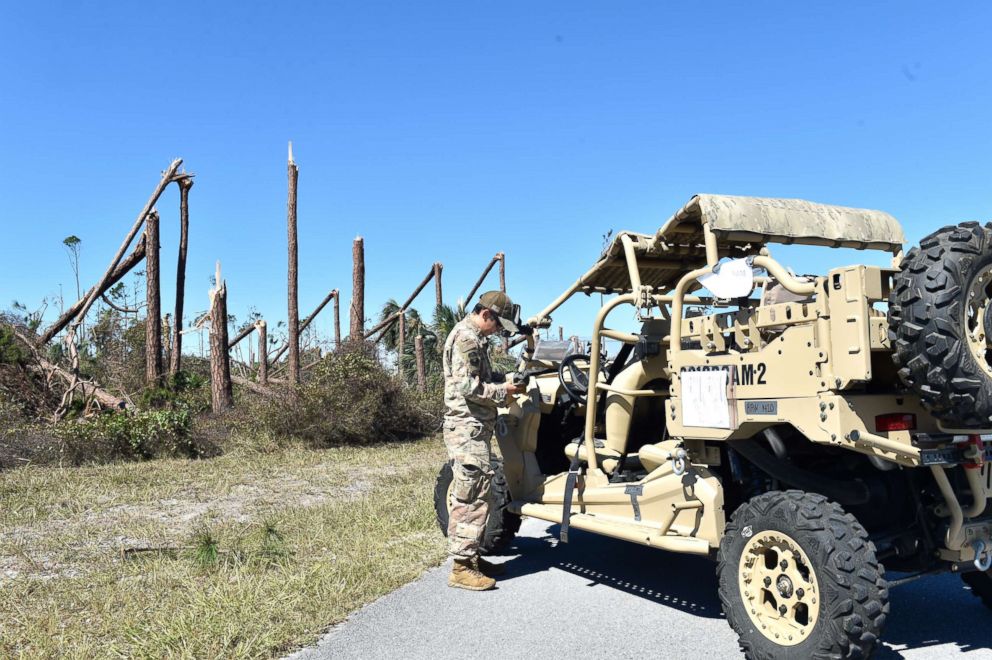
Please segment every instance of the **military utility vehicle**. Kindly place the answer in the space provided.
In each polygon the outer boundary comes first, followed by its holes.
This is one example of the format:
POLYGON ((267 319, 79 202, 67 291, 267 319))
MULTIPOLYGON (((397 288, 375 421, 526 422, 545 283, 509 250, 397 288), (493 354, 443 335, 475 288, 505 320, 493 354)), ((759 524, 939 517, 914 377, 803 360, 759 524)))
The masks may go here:
MULTIPOLYGON (((506 543, 524 515, 560 523, 561 539, 578 529, 671 551, 710 556, 716 560, 720 601, 749 658, 850 658, 870 655, 889 615, 889 586, 944 571, 956 573, 992 608, 992 507, 987 506, 992 484, 992 226, 972 222, 940 228, 904 255, 900 223, 886 213, 793 200, 701 195, 693 198, 654 234, 620 233, 588 271, 528 323, 535 328, 549 327, 552 313, 576 293, 607 295, 593 323, 589 354, 548 349, 528 337, 520 369, 531 376, 528 389, 503 410, 495 428, 500 454, 487 545, 506 543), (891 266, 850 265, 819 275, 798 274, 775 259, 774 244, 795 244, 891 252, 891 266), (626 305, 636 318, 637 332, 607 328, 608 316, 626 305), (606 342, 618 347, 607 359, 606 342)), ((439 476, 435 507, 446 530, 450 466, 439 476)))

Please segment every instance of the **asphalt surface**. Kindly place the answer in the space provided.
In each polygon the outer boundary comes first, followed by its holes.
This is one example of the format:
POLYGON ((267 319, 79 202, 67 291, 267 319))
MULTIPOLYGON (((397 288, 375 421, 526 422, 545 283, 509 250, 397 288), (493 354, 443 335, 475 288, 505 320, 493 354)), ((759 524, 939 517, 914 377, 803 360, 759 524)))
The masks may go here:
MULTIPOLYGON (((713 564, 704 558, 673 554, 575 530, 570 531, 570 544, 557 544, 558 525, 527 519, 509 555, 491 559, 506 563, 507 571, 494 591, 478 593, 448 588, 446 584, 450 563, 428 572, 418 580, 361 609, 331 631, 315 646, 292 655, 293 660, 340 658, 543 658, 576 657, 599 658, 730 658, 741 657, 734 635, 721 613, 713 564)), ((892 613, 884 635, 885 645, 875 653, 876 659, 968 657, 992 659, 992 614, 967 590, 956 575, 923 579, 891 590, 892 613)))

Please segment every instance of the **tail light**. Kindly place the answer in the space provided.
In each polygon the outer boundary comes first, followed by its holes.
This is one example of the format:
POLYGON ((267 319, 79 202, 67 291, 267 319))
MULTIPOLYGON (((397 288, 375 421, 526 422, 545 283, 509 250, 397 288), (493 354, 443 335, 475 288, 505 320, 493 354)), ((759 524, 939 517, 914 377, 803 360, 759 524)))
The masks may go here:
POLYGON ((916 414, 906 413, 889 413, 876 416, 875 421, 876 430, 880 432, 902 431, 913 430, 917 428, 916 414))

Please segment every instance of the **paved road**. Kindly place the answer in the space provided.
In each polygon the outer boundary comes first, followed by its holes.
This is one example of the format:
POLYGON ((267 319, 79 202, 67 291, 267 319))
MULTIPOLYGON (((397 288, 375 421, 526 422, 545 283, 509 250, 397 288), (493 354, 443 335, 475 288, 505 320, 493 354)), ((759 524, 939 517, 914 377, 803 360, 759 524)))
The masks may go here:
MULTIPOLYGON (((316 647, 294 654, 293 660, 336 658, 514 658, 541 657, 640 658, 644 657, 697 658, 703 653, 714 658, 741 657, 733 634, 720 611, 713 564, 705 559, 667 553, 574 530, 569 545, 557 545, 558 526, 526 519, 511 555, 494 559, 505 561, 508 570, 495 591, 476 593, 446 588, 448 565, 432 570, 416 581, 363 608, 327 634, 316 647)), ((877 659, 966 657, 970 659, 992 658, 992 616, 954 575, 917 581, 892 590, 892 616, 885 634, 886 646, 875 654, 877 659)))

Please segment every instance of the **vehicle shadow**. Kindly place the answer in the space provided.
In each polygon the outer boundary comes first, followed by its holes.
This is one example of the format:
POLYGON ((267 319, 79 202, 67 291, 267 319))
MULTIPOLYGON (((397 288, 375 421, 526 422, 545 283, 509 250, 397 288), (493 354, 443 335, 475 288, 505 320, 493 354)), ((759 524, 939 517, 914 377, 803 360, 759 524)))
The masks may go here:
POLYGON ((704 618, 723 618, 717 593, 715 565, 705 558, 671 553, 578 530, 570 530, 570 543, 564 545, 558 541, 559 525, 551 525, 541 537, 518 537, 505 554, 518 555, 504 563, 508 573, 500 578, 501 582, 552 569, 557 569, 588 579, 588 587, 601 584, 704 618))
POLYGON ((926 578, 892 589, 890 596, 891 609, 883 640, 886 646, 878 650, 874 657, 880 659, 903 658, 903 651, 911 651, 940 645, 953 644, 958 652, 981 651, 992 652, 992 613, 975 598, 958 575, 948 575, 926 578))
MULTIPOLYGON (((712 619, 724 618, 718 597, 715 564, 707 558, 670 553, 574 529, 570 531, 570 544, 561 544, 558 540, 560 525, 550 525, 541 536, 519 536, 504 554, 512 557, 503 563, 507 571, 501 582, 552 569, 560 570, 588 579, 588 586, 603 585, 700 617, 712 619)), ((992 613, 975 598, 956 574, 925 578, 893 589, 890 596, 891 610, 883 637, 884 645, 876 650, 874 657, 881 659, 903 658, 905 652, 952 643, 959 652, 992 650, 992 637, 989 633, 992 613)))

